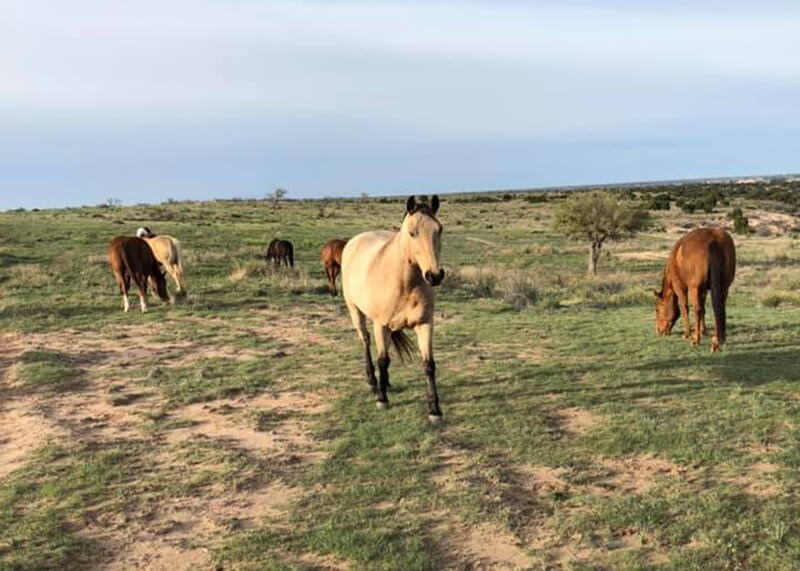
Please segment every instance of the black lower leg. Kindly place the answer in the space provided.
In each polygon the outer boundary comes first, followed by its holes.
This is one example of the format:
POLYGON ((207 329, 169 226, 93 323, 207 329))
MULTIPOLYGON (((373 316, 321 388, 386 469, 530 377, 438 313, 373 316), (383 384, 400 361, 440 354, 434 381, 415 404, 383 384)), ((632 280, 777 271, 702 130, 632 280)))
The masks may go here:
POLYGON ((429 410, 429 415, 434 416, 441 416, 442 414, 439 405, 438 396, 436 388, 436 367, 434 359, 431 359, 425 362, 425 371, 427 378, 427 395, 429 410))
POLYGON ((378 358, 380 381, 378 392, 378 401, 383 402, 388 402, 386 391, 389 385, 389 370, 390 359, 388 354, 378 358))
POLYGON ((372 392, 375 392, 377 387, 377 378, 376 380, 374 365, 371 356, 369 346, 369 340, 368 337, 365 341, 365 357, 366 371, 367 381, 370 387, 372 392))

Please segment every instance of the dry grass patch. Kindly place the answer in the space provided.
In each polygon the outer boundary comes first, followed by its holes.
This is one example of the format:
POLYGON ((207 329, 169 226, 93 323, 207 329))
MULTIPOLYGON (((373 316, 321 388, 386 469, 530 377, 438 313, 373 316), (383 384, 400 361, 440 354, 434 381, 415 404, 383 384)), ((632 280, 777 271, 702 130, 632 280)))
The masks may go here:
POLYGON ((578 407, 568 407, 570 408, 557 409, 554 413, 559 423, 559 427, 568 434, 573 435, 583 435, 596 425, 605 421, 603 417, 592 412, 578 407))
POLYGON ((637 455, 620 458, 610 458, 599 460, 600 464, 610 472, 607 476, 592 483, 596 486, 600 486, 602 495, 616 495, 621 492, 640 494, 652 488, 665 478, 679 478, 685 482, 692 482, 697 478, 691 469, 676 464, 667 460, 647 455, 637 455))

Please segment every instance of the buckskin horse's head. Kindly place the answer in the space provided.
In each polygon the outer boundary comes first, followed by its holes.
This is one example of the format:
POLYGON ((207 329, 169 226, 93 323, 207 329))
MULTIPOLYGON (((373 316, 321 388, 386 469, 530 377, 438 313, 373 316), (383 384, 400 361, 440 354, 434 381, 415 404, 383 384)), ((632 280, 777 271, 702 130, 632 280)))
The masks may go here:
POLYGON ((440 246, 443 227, 435 216, 439 206, 439 198, 435 194, 429 203, 417 202, 415 197, 410 197, 406 204, 407 212, 400 230, 400 238, 403 250, 410 263, 417 266, 425 282, 432 286, 437 286, 442 282, 445 273, 440 264, 440 246))
POLYGON ((656 302, 656 330, 658 335, 669 335, 679 316, 678 302, 677 297, 672 290, 666 290, 662 289, 662 291, 654 291, 656 302))

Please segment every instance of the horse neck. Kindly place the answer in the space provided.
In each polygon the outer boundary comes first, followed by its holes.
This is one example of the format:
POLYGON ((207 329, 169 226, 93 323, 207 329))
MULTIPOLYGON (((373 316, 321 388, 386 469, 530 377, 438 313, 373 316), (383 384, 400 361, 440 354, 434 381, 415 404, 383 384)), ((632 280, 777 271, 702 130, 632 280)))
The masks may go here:
POLYGON ((408 290, 416 283, 419 272, 414 265, 408 263, 408 255, 404 250, 401 236, 401 232, 397 232, 389 239, 380 253, 380 264, 382 267, 382 280, 387 281, 395 281, 396 285, 402 290, 408 290))
POLYGON ((671 295, 673 292, 672 281, 672 264, 674 260, 670 259, 665 267, 664 272, 662 278, 662 293, 666 295, 671 295))

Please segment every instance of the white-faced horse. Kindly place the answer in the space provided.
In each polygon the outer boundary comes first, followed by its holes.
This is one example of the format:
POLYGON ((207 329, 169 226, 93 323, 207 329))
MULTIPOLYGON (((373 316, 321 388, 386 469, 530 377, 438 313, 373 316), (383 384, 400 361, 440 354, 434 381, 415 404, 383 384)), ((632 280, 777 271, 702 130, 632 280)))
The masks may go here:
POLYGON ((440 284, 445 274, 439 260, 442 225, 435 216, 439 206, 439 197, 433 196, 430 204, 417 202, 413 196, 406 203, 406 215, 398 232, 376 231, 362 233, 349 240, 342 254, 342 291, 354 325, 364 346, 367 378, 369 384, 377 395, 377 405, 382 408, 389 406, 386 391, 389 386, 389 365, 388 344, 391 340, 401 357, 410 354, 410 343, 402 330, 414 328, 427 378, 427 392, 429 419, 434 422, 442 418, 436 387, 436 368, 433 352, 434 287, 440 284), (372 321, 378 355, 380 383, 376 379, 370 349, 370 339, 366 324, 367 316, 372 321))

